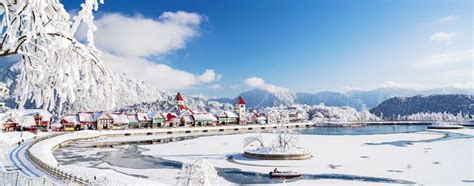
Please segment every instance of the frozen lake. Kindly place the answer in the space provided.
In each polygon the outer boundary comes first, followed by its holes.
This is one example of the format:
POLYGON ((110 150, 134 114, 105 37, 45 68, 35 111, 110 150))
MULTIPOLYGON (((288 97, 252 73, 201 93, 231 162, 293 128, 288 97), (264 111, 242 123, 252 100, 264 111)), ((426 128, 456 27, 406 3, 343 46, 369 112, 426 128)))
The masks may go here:
MULTIPOLYGON (((401 184, 420 183, 427 184, 434 183, 469 184, 474 180, 472 168, 474 164, 472 158, 474 146, 473 129, 468 129, 448 131, 434 131, 426 130, 426 126, 418 125, 402 125, 398 126, 369 126, 357 128, 319 128, 299 129, 300 137, 313 153, 314 157, 310 160, 292 161, 258 161, 245 158, 241 155, 243 138, 250 134, 244 134, 190 138, 182 138, 183 141, 154 145, 124 145, 112 148, 101 149, 89 147, 92 141, 80 142, 55 151, 54 155, 62 165, 72 168, 79 166, 86 167, 95 171, 112 171, 119 175, 143 178, 167 184, 175 184, 182 162, 190 162, 200 159, 207 159, 216 167, 222 184, 258 184, 286 182, 290 184, 337 183, 397 183, 401 184), (270 179, 267 173, 275 167, 297 171, 304 174, 302 178, 288 180, 270 179)), ((265 138, 271 134, 264 134, 265 138)))

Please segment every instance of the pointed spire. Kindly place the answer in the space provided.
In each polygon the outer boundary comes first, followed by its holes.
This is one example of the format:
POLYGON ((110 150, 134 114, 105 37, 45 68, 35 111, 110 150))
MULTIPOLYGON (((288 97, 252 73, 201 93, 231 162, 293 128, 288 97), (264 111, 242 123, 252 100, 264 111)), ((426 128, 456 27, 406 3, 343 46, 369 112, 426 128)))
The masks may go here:
POLYGON ((245 102, 243 98, 241 97, 243 96, 239 96, 239 98, 237 100, 237 104, 241 105, 242 103, 242 105, 246 103, 245 102))
POLYGON ((181 92, 178 92, 174 100, 177 101, 184 101, 183 97, 182 96, 180 93, 181 92))

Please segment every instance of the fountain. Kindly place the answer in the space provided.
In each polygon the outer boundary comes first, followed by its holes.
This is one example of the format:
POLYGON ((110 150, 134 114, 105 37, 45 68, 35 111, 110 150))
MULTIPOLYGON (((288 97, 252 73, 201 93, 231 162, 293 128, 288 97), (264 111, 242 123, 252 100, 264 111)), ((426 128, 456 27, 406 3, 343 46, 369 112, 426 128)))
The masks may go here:
POLYGON ((306 149, 302 141, 293 133, 287 128, 280 124, 277 129, 277 133, 274 133, 275 137, 270 145, 265 145, 263 136, 259 133, 245 138, 243 143, 244 147, 244 156, 250 158, 256 159, 271 160, 299 160, 310 159, 312 156, 310 151, 306 149))

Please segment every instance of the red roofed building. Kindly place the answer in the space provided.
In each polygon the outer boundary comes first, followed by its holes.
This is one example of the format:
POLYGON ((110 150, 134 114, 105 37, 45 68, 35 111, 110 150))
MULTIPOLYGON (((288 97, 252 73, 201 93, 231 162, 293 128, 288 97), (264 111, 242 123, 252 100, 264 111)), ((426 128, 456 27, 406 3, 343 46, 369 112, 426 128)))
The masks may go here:
POLYGON ((184 103, 184 99, 182 95, 180 93, 179 91, 175 97, 174 101, 176 108, 178 111, 185 110, 186 108, 184 103))
POLYGON ((235 107, 237 113, 239 118, 238 119, 239 124, 245 124, 246 122, 246 107, 244 99, 240 96, 239 97, 236 102, 235 107))
POLYGON ((245 105, 246 104, 244 100, 240 95, 239 98, 237 100, 236 104, 243 105, 245 105))

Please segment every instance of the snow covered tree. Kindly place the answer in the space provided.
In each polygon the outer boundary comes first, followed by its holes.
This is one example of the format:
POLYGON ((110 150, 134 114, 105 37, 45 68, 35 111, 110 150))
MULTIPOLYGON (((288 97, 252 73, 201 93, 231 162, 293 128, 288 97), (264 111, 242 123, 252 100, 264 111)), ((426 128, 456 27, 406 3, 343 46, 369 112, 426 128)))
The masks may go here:
POLYGON ((103 96, 103 103, 110 108, 114 107, 114 97, 111 93, 113 88, 109 72, 103 63, 100 53, 94 45, 93 32, 96 28, 93 23, 93 11, 97 11, 99 3, 97 0, 86 0, 81 5, 81 9, 73 19, 58 0, 0 0, 0 13, 2 17, 1 27, 2 35, 0 46, 0 56, 20 55, 21 59, 20 67, 21 71, 17 79, 17 84, 15 90, 18 107, 22 108, 28 100, 35 103, 36 107, 51 110, 55 109, 60 110, 63 103, 67 101, 74 102, 77 92, 86 92, 92 96, 103 96), (74 37, 81 23, 87 27, 87 39, 83 44, 74 37))
POLYGON ((190 164, 188 163, 183 164, 181 172, 176 185, 183 186, 211 186, 218 185, 218 179, 217 181, 218 176, 216 171, 212 164, 205 160, 201 159, 200 159, 190 164))

